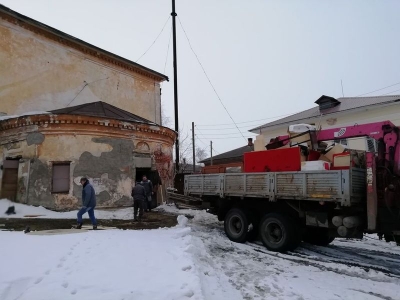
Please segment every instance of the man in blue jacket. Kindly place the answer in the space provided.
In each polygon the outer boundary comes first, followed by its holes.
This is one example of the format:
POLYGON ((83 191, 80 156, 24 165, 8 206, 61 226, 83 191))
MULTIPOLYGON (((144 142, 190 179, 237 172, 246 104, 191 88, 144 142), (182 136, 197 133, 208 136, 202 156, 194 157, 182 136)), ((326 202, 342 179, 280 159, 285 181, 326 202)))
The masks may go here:
POLYGON ((96 205, 96 201, 95 192, 93 187, 89 182, 87 178, 83 177, 82 177, 80 181, 81 185, 83 186, 82 193, 82 208, 78 211, 77 216, 77 220, 78 224, 76 228, 81 230, 83 222, 82 219, 83 214, 87 212, 91 220, 93 227, 94 230, 97 229, 97 222, 94 213, 94 209, 96 205))

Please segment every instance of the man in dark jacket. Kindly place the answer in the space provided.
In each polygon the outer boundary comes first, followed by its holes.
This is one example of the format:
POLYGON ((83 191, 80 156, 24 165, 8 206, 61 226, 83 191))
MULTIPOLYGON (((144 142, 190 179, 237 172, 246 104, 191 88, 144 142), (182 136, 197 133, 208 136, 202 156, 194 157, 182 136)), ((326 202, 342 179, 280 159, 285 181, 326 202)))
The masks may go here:
POLYGON ((153 186, 151 181, 147 179, 147 175, 143 175, 142 179, 141 184, 144 188, 146 193, 146 201, 144 202, 145 204, 145 210, 151 211, 152 205, 153 186))
POLYGON ((78 211, 77 216, 77 220, 78 224, 76 228, 81 230, 83 222, 82 219, 83 214, 87 212, 91 220, 93 227, 93 229, 97 229, 97 222, 94 213, 94 209, 96 206, 96 201, 95 192, 93 187, 89 182, 87 178, 83 177, 82 177, 80 181, 81 185, 83 186, 82 193, 82 208, 78 211))
POLYGON ((134 221, 141 221, 141 219, 143 215, 143 209, 144 203, 146 200, 146 193, 144 187, 139 183, 141 182, 137 182, 135 186, 132 190, 132 194, 131 194, 134 200, 134 221), (137 218, 138 211, 139 209, 139 218, 137 218))

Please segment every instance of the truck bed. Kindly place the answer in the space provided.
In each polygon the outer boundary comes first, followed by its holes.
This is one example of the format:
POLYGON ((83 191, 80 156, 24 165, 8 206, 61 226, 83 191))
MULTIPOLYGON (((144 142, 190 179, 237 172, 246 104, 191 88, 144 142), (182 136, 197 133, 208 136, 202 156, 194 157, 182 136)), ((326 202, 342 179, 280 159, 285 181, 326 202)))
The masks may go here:
POLYGON ((350 170, 312 171, 290 172, 243 173, 233 173, 197 175, 189 175, 185 176, 184 187, 184 193, 188 196, 217 196, 221 198, 232 197, 238 197, 245 198, 249 197, 266 199, 270 201, 276 201, 280 199, 297 200, 325 201, 338 202, 345 207, 365 200, 366 188, 366 170, 357 168, 351 168, 350 170))

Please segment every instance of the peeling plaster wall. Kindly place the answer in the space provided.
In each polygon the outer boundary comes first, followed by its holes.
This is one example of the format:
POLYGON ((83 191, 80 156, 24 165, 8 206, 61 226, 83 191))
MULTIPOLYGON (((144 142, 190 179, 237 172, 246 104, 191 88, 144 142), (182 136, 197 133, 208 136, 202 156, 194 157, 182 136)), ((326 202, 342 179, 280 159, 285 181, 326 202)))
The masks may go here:
MULTIPOLYGON (((130 196, 136 173, 136 167, 150 167, 154 170, 158 170, 164 186, 171 186, 173 178, 172 149, 172 139, 155 133, 143 132, 133 134, 124 129, 117 129, 101 126, 69 124, 61 125, 57 124, 43 124, 39 126, 28 126, 0 131, 0 165, 6 157, 21 157, 19 166, 17 202, 43 206, 58 210, 66 210, 75 208, 81 205, 81 188, 79 181, 82 176, 88 177, 95 189, 98 206, 109 206, 114 207, 131 205, 132 201, 130 196), (52 170, 53 164, 59 162, 70 162, 70 187, 68 193, 52 193, 52 170)), ((152 130, 159 130, 162 128, 152 128, 152 130)), ((2 178, 0 173, 0 183, 2 178)))
POLYGON ((1 103, 0 111, 9 114, 19 114, 29 111, 46 111, 63 108, 69 105, 76 105, 98 101, 103 101, 160 124, 161 99, 159 82, 148 77, 112 64, 74 49, 4 20, 0 19, 0 89, 0 99, 7 99, 7 102, 1 103))

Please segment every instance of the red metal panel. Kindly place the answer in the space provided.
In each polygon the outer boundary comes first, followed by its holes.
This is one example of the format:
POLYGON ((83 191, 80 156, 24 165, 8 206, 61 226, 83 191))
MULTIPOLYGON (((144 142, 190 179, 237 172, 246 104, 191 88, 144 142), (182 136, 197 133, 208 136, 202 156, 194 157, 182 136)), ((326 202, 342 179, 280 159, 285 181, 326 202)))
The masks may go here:
POLYGON ((377 200, 376 173, 376 158, 374 153, 368 152, 370 153, 366 153, 367 173, 367 214, 368 230, 372 231, 377 229, 377 217, 378 209, 377 200))
POLYGON ((383 121, 379 122, 349 126, 321 130, 318 134, 318 141, 331 140, 338 138, 342 139, 355 137, 368 136, 377 139, 384 137, 384 126, 388 126, 391 128, 396 127, 389 121, 383 121))
POLYGON ((272 150, 250 152, 244 153, 244 172, 269 172, 292 171, 301 171, 301 162, 300 147, 294 147, 292 148, 288 148, 272 150))

